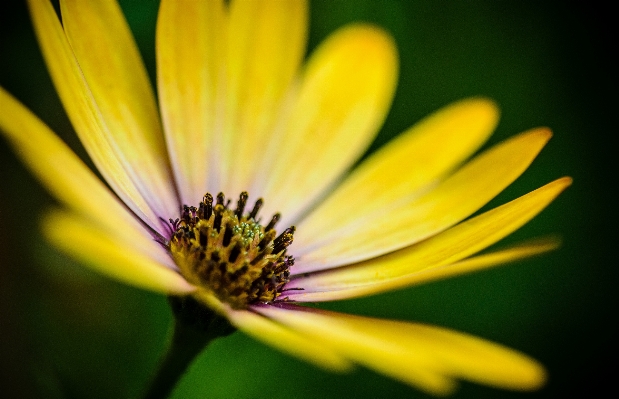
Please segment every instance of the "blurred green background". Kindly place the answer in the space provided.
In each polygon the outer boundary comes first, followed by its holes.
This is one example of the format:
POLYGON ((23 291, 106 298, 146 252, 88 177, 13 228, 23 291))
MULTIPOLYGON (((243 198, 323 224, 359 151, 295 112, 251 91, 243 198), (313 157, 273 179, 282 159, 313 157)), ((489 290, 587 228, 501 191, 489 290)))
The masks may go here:
MULTIPOLYGON (((312 1, 309 51, 335 29, 351 21, 370 21, 392 32, 399 46, 401 65, 399 85, 391 112, 371 149, 375 149, 425 115, 457 99, 478 94, 493 98, 502 106, 502 120, 488 146, 528 128, 546 124, 556 133, 529 171, 484 209, 501 204, 559 177, 571 175, 576 183, 543 213, 505 241, 513 242, 530 237, 558 233, 565 241, 558 252, 502 268, 365 299, 329 304, 329 308, 369 315, 428 322, 472 333, 514 347, 542 361, 551 375, 545 388, 533 393, 506 392, 463 382, 456 398, 542 398, 577 397, 611 382, 611 365, 615 362, 617 264, 613 252, 617 245, 614 179, 609 178, 617 162, 611 138, 616 132, 616 67, 609 57, 616 52, 608 11, 595 4, 586 6, 550 1, 312 1)), ((146 383, 163 348, 171 317, 165 297, 124 286, 88 271, 46 245, 38 230, 38 218, 55 203, 16 159, 4 141, 0 139, 0 395, 4 397, 37 398, 121 398, 135 396, 146 383)), ((236 333, 215 343, 199 357, 176 391, 175 398, 378 398, 425 398, 422 392, 362 368, 348 375, 329 374, 236 333)), ((0 4, 0 84, 26 104, 80 154, 84 155, 53 89, 34 38, 25 5, 18 0, 0 4)), ((150 71, 154 77, 154 33, 158 1, 126 1, 121 2, 150 71)))

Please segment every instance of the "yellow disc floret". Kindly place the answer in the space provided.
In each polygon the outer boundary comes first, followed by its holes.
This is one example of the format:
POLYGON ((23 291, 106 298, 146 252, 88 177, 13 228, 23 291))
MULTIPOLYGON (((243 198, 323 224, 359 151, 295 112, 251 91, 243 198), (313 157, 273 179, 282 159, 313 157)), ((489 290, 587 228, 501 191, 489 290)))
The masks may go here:
POLYGON ((170 222, 174 231, 169 242, 169 249, 183 276, 191 283, 215 296, 235 309, 245 309, 248 305, 258 302, 271 302, 279 296, 284 285, 289 281, 290 267, 294 262, 294 257, 286 255, 286 248, 292 243, 294 227, 290 227, 277 237, 274 227, 280 216, 276 213, 266 227, 262 226, 256 218, 263 201, 259 198, 251 212, 244 214, 248 194, 244 191, 239 198, 236 209, 232 210, 221 192, 217 197, 217 202, 213 205, 213 196, 207 193, 198 208, 185 206, 180 218, 170 222))

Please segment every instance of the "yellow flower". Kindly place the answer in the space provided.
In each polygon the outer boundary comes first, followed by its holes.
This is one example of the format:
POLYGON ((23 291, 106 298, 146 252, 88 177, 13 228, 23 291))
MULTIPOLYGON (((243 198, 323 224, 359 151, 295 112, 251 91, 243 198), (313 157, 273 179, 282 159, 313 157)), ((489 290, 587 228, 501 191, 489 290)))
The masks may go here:
POLYGON ((83 144, 105 181, 101 180, 33 114, 0 88, 0 129, 33 172, 66 208, 45 213, 43 230, 51 242, 98 271, 129 284, 169 295, 190 295, 228 319, 232 325, 255 338, 327 369, 343 371, 357 363, 434 394, 452 392, 457 378, 509 389, 535 389, 544 383, 545 371, 537 362, 520 353, 468 335, 433 326, 347 315, 306 307, 299 304, 359 297, 504 264, 556 248, 555 241, 538 241, 477 255, 533 218, 572 182, 563 177, 493 210, 468 218, 521 175, 551 136, 546 127, 526 131, 466 161, 483 144, 498 123, 498 111, 492 100, 473 98, 457 102, 422 120, 352 170, 348 170, 365 150, 387 114, 396 83, 398 60, 393 40, 377 27, 357 23, 334 32, 303 64, 307 30, 307 5, 302 1, 272 2, 192 2, 162 1, 156 28, 158 107, 143 64, 120 8, 113 2, 61 1, 62 25, 48 0, 28 1, 37 37, 59 96, 83 144), (281 211, 280 226, 297 226, 276 237, 272 227, 263 225, 257 212, 267 219, 281 211), (215 201, 207 192, 240 196, 236 207, 228 205, 222 195, 215 201), (245 210, 248 191, 257 207, 245 210))

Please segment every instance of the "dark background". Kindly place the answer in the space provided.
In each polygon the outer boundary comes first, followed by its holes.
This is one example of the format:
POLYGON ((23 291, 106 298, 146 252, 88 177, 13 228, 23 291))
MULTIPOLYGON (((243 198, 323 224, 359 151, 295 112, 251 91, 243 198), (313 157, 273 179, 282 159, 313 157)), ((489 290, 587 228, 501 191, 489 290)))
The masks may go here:
MULTIPOLYGON (((310 50, 335 29, 351 21, 371 21, 392 32, 399 46, 401 66, 399 85, 391 113, 371 149, 378 147, 422 117, 443 105, 467 96, 482 95, 493 98, 502 106, 502 119, 490 145, 528 128, 543 125, 553 128, 554 137, 528 171, 485 209, 505 202, 566 174, 576 181, 554 204, 505 242, 554 233, 562 235, 564 245, 558 252, 498 269, 359 300, 330 304, 329 308, 369 315, 427 322, 465 331, 514 347, 540 360, 549 369, 549 383, 536 393, 516 393, 463 383, 456 398, 544 398, 577 397, 611 384, 611 365, 616 363, 616 333, 617 233, 615 181, 617 154, 611 137, 616 134, 616 61, 610 59, 618 50, 608 11, 595 4, 584 7, 551 1, 367 1, 316 1, 311 3, 310 50)), ((116 398, 136 396, 147 381, 164 346, 171 318, 165 297, 121 285, 82 268, 46 244, 38 231, 38 219, 55 203, 17 160, 4 141, 0 139, 0 393, 5 397, 64 398, 116 398)), ((238 333, 215 342, 196 362, 175 393, 176 398, 256 398, 427 397, 417 390, 362 368, 348 375, 330 374, 289 357, 238 333)), ((9 0, 0 4, 0 84, 24 102, 80 154, 84 155, 55 93, 38 50, 24 3, 9 0)), ((157 1, 121 2, 152 76, 154 76, 154 35, 157 1)))

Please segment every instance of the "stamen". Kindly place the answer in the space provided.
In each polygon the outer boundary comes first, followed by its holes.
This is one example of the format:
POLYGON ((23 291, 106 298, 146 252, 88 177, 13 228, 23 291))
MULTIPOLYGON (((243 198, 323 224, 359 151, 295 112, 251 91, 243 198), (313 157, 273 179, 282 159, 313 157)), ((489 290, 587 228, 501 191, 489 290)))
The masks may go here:
POLYGON ((182 219, 186 224, 190 223, 189 208, 187 205, 183 205, 182 219))
POLYGON ((240 253, 240 245, 236 244, 230 253, 228 260, 230 263, 234 263, 240 253))
POLYGON ((222 217, 223 217, 223 213, 225 209, 223 205, 219 203, 215 206, 214 210, 215 216, 213 226, 217 232, 220 232, 222 217))
POLYGON ((273 253, 278 253, 282 251, 292 243, 293 239, 293 236, 295 229, 294 225, 293 227, 288 228, 278 237, 274 241, 273 253))
POLYGON ((279 220, 281 216, 280 213, 275 213, 277 214, 274 214, 271 220, 267 226, 265 227, 265 231, 269 231, 273 229, 275 225, 279 220))
POLYGON ((199 231, 199 240, 200 246, 205 249, 208 243, 208 229, 205 225, 205 227, 201 227, 199 231))
POLYGON ((237 203, 237 208, 234 213, 238 220, 240 220, 248 199, 248 193, 246 192, 242 192, 237 203))
POLYGON ((270 230, 265 233, 265 234, 263 239, 259 242, 258 246, 261 250, 265 249, 268 244, 275 238, 276 234, 275 230, 270 230))
POLYGON ((232 223, 230 222, 229 221, 226 225, 226 226, 223 238, 223 246, 226 247, 229 245, 232 237, 232 223))
POLYGON ((212 203, 213 205, 213 198, 211 194, 207 193, 204 197, 203 202, 205 210, 204 213, 204 218, 208 220, 211 216, 213 211, 212 203))
POLYGON ((256 217, 259 211, 263 204, 263 199, 261 198, 259 198, 255 203, 254 207, 248 216, 248 219, 252 219, 256 220, 256 217))

